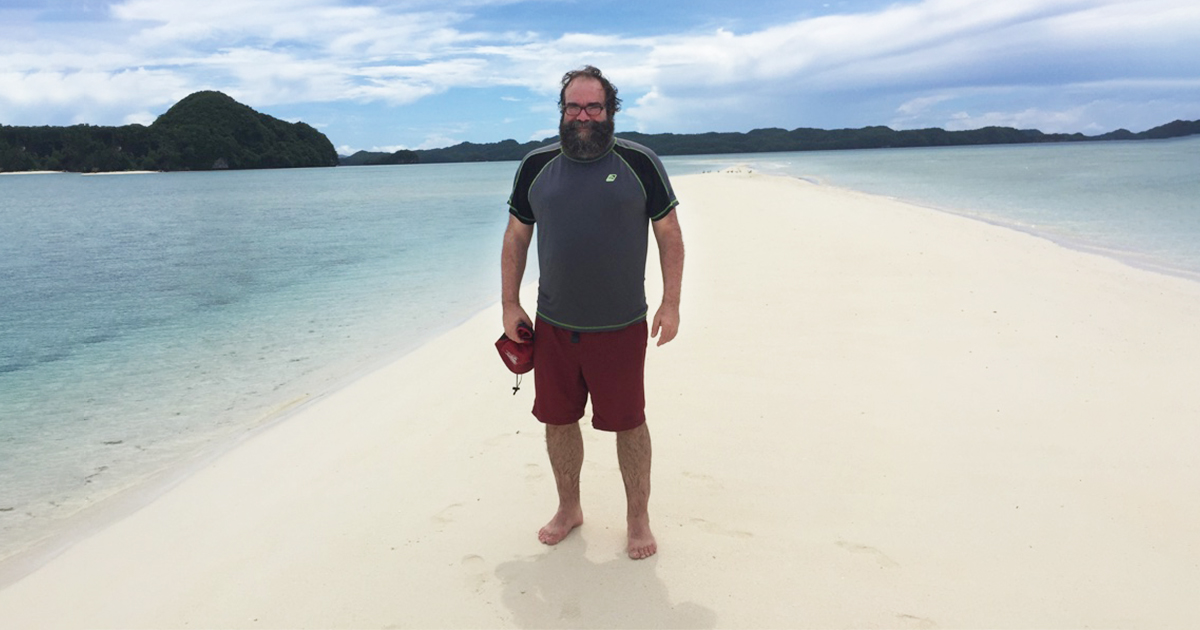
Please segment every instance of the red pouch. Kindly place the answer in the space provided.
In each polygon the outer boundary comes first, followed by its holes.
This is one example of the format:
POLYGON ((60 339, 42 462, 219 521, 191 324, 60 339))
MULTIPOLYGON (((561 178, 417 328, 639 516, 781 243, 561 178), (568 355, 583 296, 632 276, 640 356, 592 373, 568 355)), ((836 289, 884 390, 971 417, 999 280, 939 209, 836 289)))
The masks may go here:
POLYGON ((502 334, 495 344, 498 351, 506 367, 515 374, 525 374, 534 368, 533 330, 526 323, 520 323, 518 327, 518 336, 524 343, 518 343, 502 334))

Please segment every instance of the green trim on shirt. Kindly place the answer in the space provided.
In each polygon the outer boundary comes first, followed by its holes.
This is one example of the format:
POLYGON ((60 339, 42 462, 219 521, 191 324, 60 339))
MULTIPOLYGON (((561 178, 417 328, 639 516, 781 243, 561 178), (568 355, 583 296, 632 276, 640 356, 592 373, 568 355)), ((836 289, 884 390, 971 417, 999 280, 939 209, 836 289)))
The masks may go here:
POLYGON ((645 320, 648 314, 648 309, 639 316, 627 322, 621 324, 606 326, 576 326, 557 321, 551 318, 546 316, 541 312, 537 310, 536 316, 551 324, 564 329, 582 332, 599 332, 619 330, 645 320))

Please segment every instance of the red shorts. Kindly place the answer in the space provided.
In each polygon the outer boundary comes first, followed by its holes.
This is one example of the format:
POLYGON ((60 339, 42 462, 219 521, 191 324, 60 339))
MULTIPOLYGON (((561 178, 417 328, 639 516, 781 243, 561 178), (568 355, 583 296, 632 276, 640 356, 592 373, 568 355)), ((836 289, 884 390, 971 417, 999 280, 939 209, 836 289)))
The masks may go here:
POLYGON ((623 431, 636 428, 645 422, 644 369, 648 338, 646 321, 642 321, 619 330, 604 332, 574 332, 551 325, 539 318, 535 325, 535 396, 533 415, 541 422, 554 425, 572 424, 583 417, 587 400, 590 393, 593 413, 592 425, 597 429, 607 431, 623 431))

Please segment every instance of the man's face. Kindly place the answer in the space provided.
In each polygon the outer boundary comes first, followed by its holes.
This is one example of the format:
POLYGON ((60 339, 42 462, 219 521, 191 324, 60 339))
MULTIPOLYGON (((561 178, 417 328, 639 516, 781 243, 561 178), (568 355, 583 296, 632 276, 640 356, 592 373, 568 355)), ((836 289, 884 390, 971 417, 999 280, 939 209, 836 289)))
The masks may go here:
POLYGON ((571 82, 567 87, 564 94, 564 104, 571 109, 578 105, 579 111, 573 114, 564 111, 560 124, 560 136, 564 152, 570 157, 577 159, 593 159, 603 154, 608 148, 612 140, 614 127, 608 111, 603 106, 606 100, 606 95, 602 84, 597 80, 590 77, 580 77, 571 82), (602 109, 594 114, 588 113, 587 106, 596 104, 602 105, 602 109))

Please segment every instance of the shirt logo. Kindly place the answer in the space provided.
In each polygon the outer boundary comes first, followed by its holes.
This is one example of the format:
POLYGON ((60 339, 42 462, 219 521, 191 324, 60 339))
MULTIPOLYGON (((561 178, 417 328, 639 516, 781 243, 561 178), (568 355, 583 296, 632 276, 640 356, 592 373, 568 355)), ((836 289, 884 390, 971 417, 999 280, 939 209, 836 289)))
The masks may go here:
POLYGON ((617 177, 617 174, 613 173, 615 174, 609 174, 606 179, 607 184, 615 181, 617 177))

